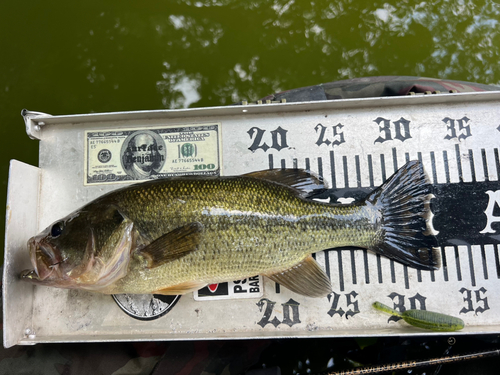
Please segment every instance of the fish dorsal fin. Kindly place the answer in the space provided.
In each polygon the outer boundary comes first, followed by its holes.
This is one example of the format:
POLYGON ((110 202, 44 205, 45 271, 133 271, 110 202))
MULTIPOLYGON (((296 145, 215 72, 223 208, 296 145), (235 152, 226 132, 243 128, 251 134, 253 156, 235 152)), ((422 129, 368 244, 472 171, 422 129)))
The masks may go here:
POLYGON ((194 281, 189 281, 169 287, 157 290, 153 292, 154 294, 171 295, 181 295, 198 290, 202 288, 207 285, 207 283, 194 281))
POLYGON ((299 294, 309 297, 323 297, 332 292, 331 282, 328 277, 311 255, 296 265, 284 271, 272 274, 264 274, 272 280, 299 294))
POLYGON ((274 169, 270 170, 266 170, 253 172, 243 175, 245 177, 255 178, 277 183, 288 186, 299 192, 299 196, 304 197, 309 197, 320 193, 327 189, 321 177, 316 175, 309 171, 302 169, 274 169))
POLYGON ((142 257, 146 260, 148 268, 153 268, 180 258, 196 250, 200 241, 203 228, 202 223, 194 222, 189 224, 179 227, 161 236, 143 248, 137 251, 136 255, 142 257))

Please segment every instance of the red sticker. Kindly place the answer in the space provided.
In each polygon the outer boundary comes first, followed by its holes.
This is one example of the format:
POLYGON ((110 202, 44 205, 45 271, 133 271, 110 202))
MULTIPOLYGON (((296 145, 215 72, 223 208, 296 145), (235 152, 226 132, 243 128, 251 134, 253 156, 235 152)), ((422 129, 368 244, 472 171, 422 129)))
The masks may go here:
POLYGON ((215 293, 215 292, 217 289, 219 284, 212 284, 208 285, 209 290, 213 293, 215 293))

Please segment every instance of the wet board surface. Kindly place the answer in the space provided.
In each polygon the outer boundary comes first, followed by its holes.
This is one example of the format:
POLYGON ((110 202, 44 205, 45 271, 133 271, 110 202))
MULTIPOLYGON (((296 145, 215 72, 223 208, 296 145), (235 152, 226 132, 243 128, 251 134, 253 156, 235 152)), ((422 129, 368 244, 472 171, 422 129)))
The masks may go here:
MULTIPOLYGON (((431 202, 434 227, 440 244, 441 268, 435 271, 419 271, 364 250, 354 249, 332 249, 316 253, 315 257, 332 281, 333 291, 328 297, 316 299, 298 295, 265 278, 259 284, 259 294, 243 299, 194 299, 193 294, 182 296, 168 312, 155 319, 137 319, 124 313, 110 296, 44 287, 33 287, 21 298, 11 295, 21 282, 11 277, 23 269, 28 258, 25 242, 34 233, 23 230, 7 242, 4 287, 4 299, 9 307, 4 314, 5 345, 63 341, 93 341, 335 336, 421 335, 430 333, 404 324, 374 310, 370 305, 377 300, 399 310, 415 308, 441 312, 462 318, 466 326, 462 333, 500 332, 500 258, 499 254, 500 228, 500 92, 438 95, 423 97, 385 98, 246 106, 186 110, 62 116, 34 116, 27 119, 28 132, 40 140, 40 172, 37 209, 18 202, 11 208, 37 217, 39 230, 96 197, 133 181, 117 183, 86 183, 85 167, 88 163, 85 132, 107 132, 125 130, 130 134, 145 130, 217 125, 218 142, 211 142, 210 157, 220 164, 209 172, 224 175, 236 175, 269 168, 306 168, 322 176, 330 188, 323 198, 335 203, 361 199, 409 160, 421 160, 431 181, 434 197, 431 202), (16 309, 26 316, 24 324, 14 323, 16 309), (39 129, 35 127, 39 121, 45 122, 39 129)), ((190 174, 216 164, 193 160, 204 151, 201 139, 181 136, 181 145, 166 146, 166 158, 173 147, 177 158, 191 158, 190 174)), ((232 283, 233 293, 249 289, 250 280, 232 283)), ((100 153, 107 163, 116 153, 100 153)))

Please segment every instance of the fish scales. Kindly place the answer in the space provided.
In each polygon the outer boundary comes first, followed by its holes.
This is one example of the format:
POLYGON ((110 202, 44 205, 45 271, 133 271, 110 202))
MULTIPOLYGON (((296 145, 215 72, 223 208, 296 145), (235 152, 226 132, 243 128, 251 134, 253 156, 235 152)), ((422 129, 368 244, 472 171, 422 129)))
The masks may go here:
POLYGON ((439 264, 436 238, 432 235, 429 181, 419 161, 410 161, 363 200, 348 205, 323 203, 309 199, 319 192, 326 192, 320 179, 303 170, 275 170, 255 172, 243 176, 227 177, 191 177, 156 180, 126 187, 104 195, 56 222, 27 242, 34 270, 22 271, 21 278, 37 284, 66 288, 77 288, 103 293, 144 293, 183 294, 200 288, 208 284, 245 278, 259 274, 264 275, 297 293, 313 297, 327 296, 332 290, 329 278, 312 257, 311 253, 330 248, 350 246, 366 248, 407 265, 421 269, 435 269, 439 264))
POLYGON ((219 282, 253 276, 265 270, 279 271, 287 269, 298 263, 310 253, 333 247, 351 245, 367 247, 374 236, 374 226, 366 216, 370 213, 362 206, 333 206, 299 198, 291 189, 264 181, 241 177, 212 180, 175 180, 152 184, 145 188, 140 186, 116 196, 114 204, 125 209, 124 213, 141 229, 149 233, 153 239, 189 222, 200 222, 204 228, 203 238, 197 251, 170 263, 151 269, 144 269, 140 260, 132 260, 127 276, 115 284, 109 292, 118 293, 124 290, 141 292, 147 284, 157 290, 187 281, 219 282))

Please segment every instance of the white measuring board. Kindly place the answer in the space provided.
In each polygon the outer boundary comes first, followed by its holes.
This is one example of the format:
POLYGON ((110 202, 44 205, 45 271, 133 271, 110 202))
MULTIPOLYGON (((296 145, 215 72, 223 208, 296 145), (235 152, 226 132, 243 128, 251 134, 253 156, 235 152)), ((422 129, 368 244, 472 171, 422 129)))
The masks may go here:
MULTIPOLYGON (((277 337, 409 335, 434 334, 406 325, 372 309, 371 303, 378 301, 400 310, 415 308, 440 312, 462 318, 467 326, 462 333, 485 333, 500 332, 500 248, 500 93, 454 94, 423 97, 384 98, 252 106, 237 106, 187 110, 65 116, 43 116, 30 119, 32 126, 43 119, 44 127, 33 132, 40 141, 40 166, 42 173, 40 192, 39 230, 105 192, 125 185, 121 184, 84 185, 84 132, 114 129, 146 130, 197 124, 220 124, 220 175, 237 175, 268 168, 303 168, 321 175, 330 188, 323 198, 333 202, 362 199, 409 160, 420 160, 429 176, 434 196, 431 207, 441 255, 441 267, 434 271, 419 271, 361 249, 329 249, 314 255, 331 279, 333 291, 328 297, 316 299, 300 296, 264 278, 264 291, 255 298, 210 300, 195 300, 192 295, 183 296, 171 310, 157 319, 141 321, 124 314, 109 296, 43 287, 33 287, 30 328, 37 336, 23 337, 20 332, 19 343, 67 341, 152 340, 277 337), (53 149, 62 139, 73 157, 58 157, 69 153, 53 149)), ((238 282, 232 286, 241 290, 248 284, 238 282)), ((26 239, 35 234, 26 232, 26 239)))
MULTIPOLYGON (((498 324, 500 316, 495 312, 500 301, 496 298, 500 275, 499 249, 500 231, 500 163, 499 158, 500 136, 500 108, 496 102, 493 106, 462 103, 458 105, 419 107, 369 109, 350 114, 348 110, 328 112, 307 124, 276 124, 250 128, 252 159, 258 154, 267 154, 268 168, 304 168, 315 172, 331 185, 330 202, 339 202, 338 198, 360 199, 384 181, 401 166, 411 160, 419 160, 423 163, 433 185, 432 211, 434 228, 438 231, 442 266, 437 271, 418 271, 364 250, 346 249, 330 250, 317 254, 316 258, 324 267, 334 286, 334 293, 327 298, 331 304, 327 314, 338 321, 345 319, 353 322, 369 310, 372 302, 378 300, 401 310, 412 308, 427 309, 461 317, 469 324, 498 324)), ((283 291, 277 286, 276 293, 283 291)))

